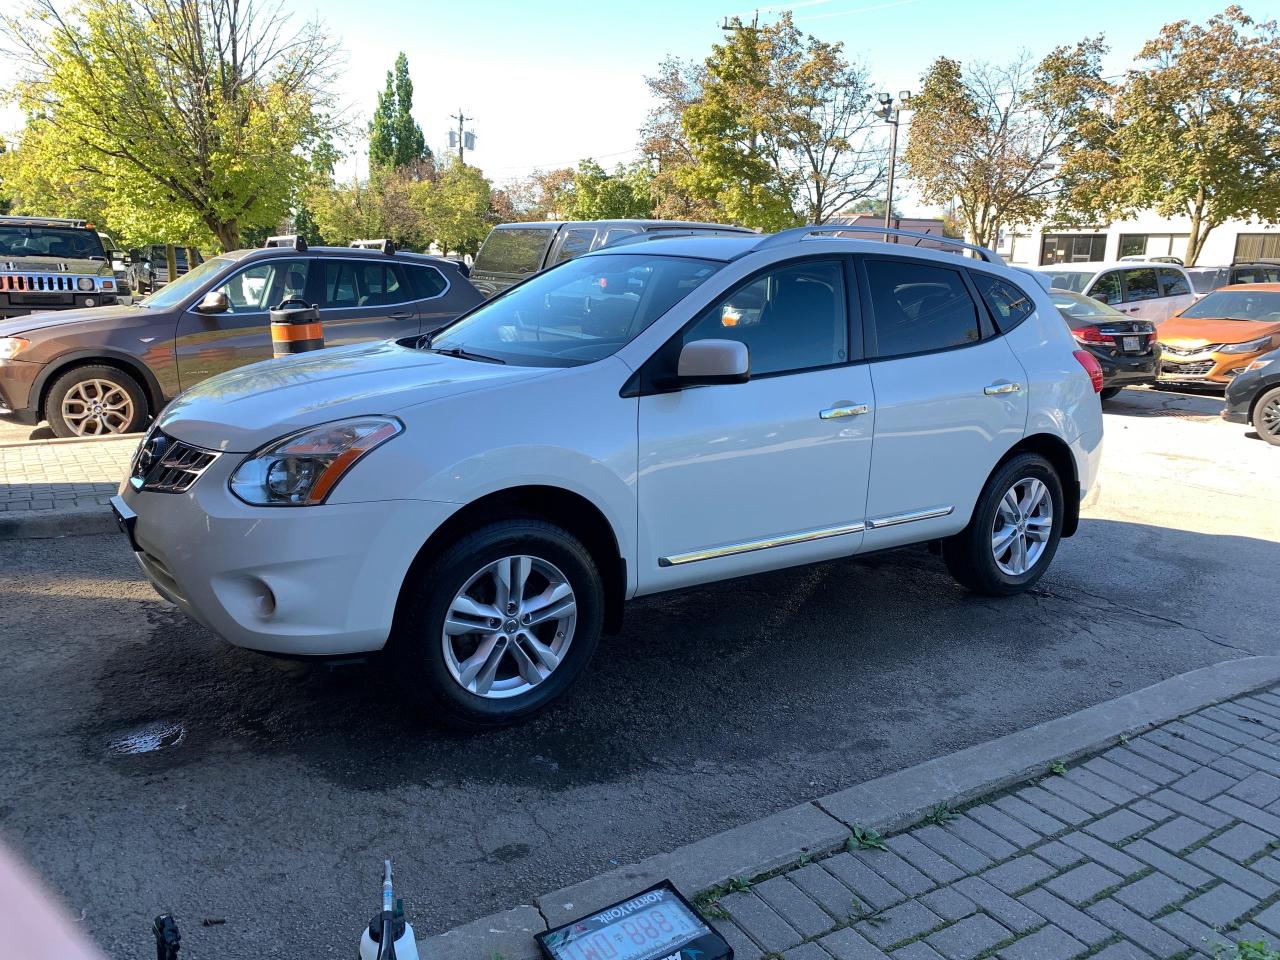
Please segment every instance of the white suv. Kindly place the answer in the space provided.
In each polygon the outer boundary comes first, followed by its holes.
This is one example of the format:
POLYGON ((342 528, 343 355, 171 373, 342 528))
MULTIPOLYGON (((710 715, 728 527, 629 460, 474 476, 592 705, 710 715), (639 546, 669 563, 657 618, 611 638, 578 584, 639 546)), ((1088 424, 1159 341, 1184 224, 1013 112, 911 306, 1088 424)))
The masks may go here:
POLYGON ((1197 300, 1189 274, 1183 266, 1160 261, 1138 262, 1124 260, 1116 262, 1092 262, 1048 265, 1034 268, 1046 276, 1051 287, 1083 294, 1112 306, 1121 312, 1157 324, 1179 313, 1197 300))
POLYGON ((1044 573, 1095 477, 1102 442, 1101 373, 1091 355, 1079 350, 1046 293, 990 253, 949 241, 956 252, 829 236, 831 229, 807 227, 770 236, 667 238, 607 248, 540 272, 431 336, 344 347, 253 365, 206 380, 168 405, 144 441, 114 504, 143 568, 163 595, 232 644, 278 654, 347 656, 386 648, 408 690, 451 721, 485 727, 525 718, 564 694, 631 597, 919 542, 935 543, 956 580, 979 592, 1003 596, 1024 591, 1044 573))

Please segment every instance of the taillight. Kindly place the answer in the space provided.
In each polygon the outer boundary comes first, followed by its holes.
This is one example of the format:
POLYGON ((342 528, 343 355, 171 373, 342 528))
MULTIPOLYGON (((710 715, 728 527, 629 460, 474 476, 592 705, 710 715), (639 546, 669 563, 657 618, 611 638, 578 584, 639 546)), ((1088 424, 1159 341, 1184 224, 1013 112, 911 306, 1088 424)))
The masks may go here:
POLYGON ((1072 334, 1077 341, 1083 344, 1098 345, 1114 345, 1112 336, 1104 335, 1098 326, 1090 325, 1072 330, 1072 334))
POLYGON ((1095 393, 1100 393, 1103 389, 1104 374, 1099 362, 1089 351, 1078 350, 1073 352, 1074 356, 1089 375, 1095 393))

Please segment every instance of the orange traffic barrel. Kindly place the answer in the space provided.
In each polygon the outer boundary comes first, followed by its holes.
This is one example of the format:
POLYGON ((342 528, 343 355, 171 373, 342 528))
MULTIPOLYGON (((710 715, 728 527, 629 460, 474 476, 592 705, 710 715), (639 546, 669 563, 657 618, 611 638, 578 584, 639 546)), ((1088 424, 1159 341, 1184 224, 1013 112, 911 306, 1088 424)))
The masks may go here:
POLYGON ((287 300, 269 310, 270 326, 274 357, 287 356, 324 348, 324 336, 317 305, 307 305, 303 300, 287 300))

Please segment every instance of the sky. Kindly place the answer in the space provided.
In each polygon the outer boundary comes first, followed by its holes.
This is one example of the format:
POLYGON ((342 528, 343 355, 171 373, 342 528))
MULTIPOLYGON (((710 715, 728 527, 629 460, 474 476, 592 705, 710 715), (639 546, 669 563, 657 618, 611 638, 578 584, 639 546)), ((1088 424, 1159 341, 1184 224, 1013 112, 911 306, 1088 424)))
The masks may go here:
MULTIPOLYGON (((723 35, 719 26, 726 16, 740 15, 749 20, 755 10, 727 0, 416 0, 281 0, 299 18, 319 17, 347 52, 338 90, 350 117, 364 126, 398 52, 405 51, 415 86, 414 113, 433 151, 445 152, 452 115, 462 108, 477 136, 476 150, 466 157, 496 183, 592 157, 607 167, 635 158, 636 135, 651 104, 644 80, 665 57, 702 58, 723 35)), ((798 27, 827 41, 843 41, 846 55, 865 64, 878 88, 896 92, 918 88, 920 75, 941 54, 960 60, 1008 61, 1025 49, 1037 56, 1089 34, 1104 33, 1112 47, 1107 73, 1123 72, 1143 43, 1166 22, 1185 17, 1199 22, 1224 8, 1227 0, 1070 0, 1050 4, 993 0, 799 0, 758 10, 763 21, 791 8, 798 27)), ((367 173, 367 157, 357 144, 339 171, 344 176, 367 173)), ((11 110, 0 113, 0 130, 11 136, 21 119, 11 110)), ((1255 0, 1245 0, 1245 8, 1261 18, 1267 10, 1255 0)), ((0 62, 0 85, 11 79, 12 66, 0 62)))

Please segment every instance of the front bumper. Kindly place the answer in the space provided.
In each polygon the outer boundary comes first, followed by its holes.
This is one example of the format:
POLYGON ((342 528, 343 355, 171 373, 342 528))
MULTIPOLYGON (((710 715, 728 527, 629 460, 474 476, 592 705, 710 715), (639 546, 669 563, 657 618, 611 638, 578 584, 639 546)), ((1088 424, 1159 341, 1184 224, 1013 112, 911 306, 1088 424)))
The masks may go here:
POLYGON ((38 398, 32 396, 34 384, 45 365, 16 359, 0 359, 0 419, 31 425, 39 423, 38 398))
POLYGON ((329 504, 300 508, 254 508, 231 496, 226 481, 242 456, 226 453, 211 465, 186 493, 174 494, 135 491, 126 479, 116 505, 137 518, 127 521, 136 558, 160 594, 232 645, 283 655, 320 656, 361 653, 381 649, 387 641, 401 585, 425 540, 458 508, 458 504, 409 500, 329 504))
POLYGON ((1262 351, 1250 354, 1203 353, 1184 356, 1175 356, 1166 351, 1162 356, 1159 382, 1198 384, 1225 386, 1244 370, 1252 360, 1261 355, 1262 351))
POLYGON ((114 292, 70 292, 63 294, 36 294, 0 293, 0 319, 14 318, 47 311, 78 309, 95 306, 110 306, 119 303, 118 294, 114 292))

